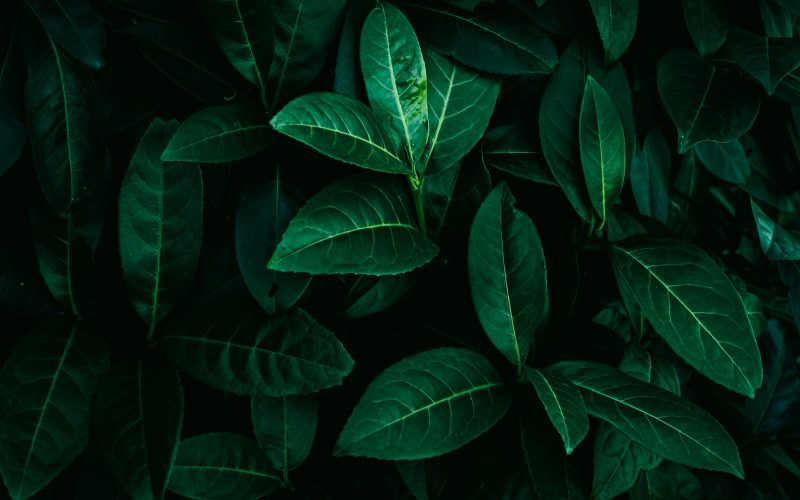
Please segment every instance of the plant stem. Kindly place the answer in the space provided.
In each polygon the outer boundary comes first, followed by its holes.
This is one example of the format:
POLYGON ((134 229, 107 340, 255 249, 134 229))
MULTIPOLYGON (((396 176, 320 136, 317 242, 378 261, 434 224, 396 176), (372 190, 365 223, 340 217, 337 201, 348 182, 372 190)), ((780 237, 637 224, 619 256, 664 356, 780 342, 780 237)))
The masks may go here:
POLYGON ((422 181, 415 176, 409 176, 408 179, 411 187, 415 205, 419 228, 423 234, 427 235, 427 228, 424 208, 424 204, 422 188, 422 181))

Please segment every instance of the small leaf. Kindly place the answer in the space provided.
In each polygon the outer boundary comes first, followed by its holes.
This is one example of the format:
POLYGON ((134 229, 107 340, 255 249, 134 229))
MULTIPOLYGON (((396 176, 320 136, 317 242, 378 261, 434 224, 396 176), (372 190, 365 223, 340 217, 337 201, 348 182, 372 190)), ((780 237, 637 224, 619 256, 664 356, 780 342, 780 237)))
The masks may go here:
POLYGON ((589 428, 589 423, 583 400, 579 391, 570 381, 556 373, 526 368, 525 373, 527 380, 533 385, 549 416, 550 420, 563 439, 566 453, 570 454, 587 435, 589 428))
POLYGON ((630 170, 630 180, 635 202, 641 214, 666 223, 668 215, 670 179, 671 156, 669 147, 663 134, 655 127, 647 133, 643 148, 636 151, 630 170))
POLYGON ((168 485, 170 491, 189 498, 254 500, 266 496, 280 485, 278 477, 270 468, 265 458, 254 442, 242 435, 226 432, 216 432, 190 437, 180 442, 168 485))
POLYGON ((218 163, 239 160, 256 154, 268 148, 271 142, 270 127, 264 115, 256 108, 248 104, 230 104, 211 107, 200 111, 187 118, 178 128, 161 156, 162 161, 198 162, 203 163, 218 163))
POLYGON ((729 28, 728 15, 729 5, 726 0, 705 0, 701 1, 691 0, 682 0, 684 18, 691 37, 701 56, 713 53, 725 43, 729 28))
POLYGON ((732 60, 760 83, 768 94, 772 95, 781 80, 800 66, 800 44, 789 38, 769 38, 737 28, 730 32, 727 44, 727 51, 732 60))
POLYGON ((513 124, 494 128, 485 134, 481 146, 481 154, 483 162, 486 167, 492 167, 520 178, 543 184, 557 185, 547 167, 546 162, 540 148, 535 144, 535 140, 519 125, 513 124))
POLYGON ((626 52, 636 32, 638 9, 638 0, 590 0, 591 6, 605 51, 607 64, 613 63, 626 52))
POLYGON ((102 54, 106 44, 105 30, 101 18, 93 9, 89 0, 25 0, 28 6, 47 31, 49 36, 68 52, 84 64, 94 69, 100 69, 106 64, 102 54))
POLYGON ((398 179, 386 177, 372 181, 368 178, 348 178, 328 186, 310 200, 290 223, 268 265, 272 269, 280 271, 305 272, 313 274, 346 274, 350 273, 376 275, 397 274, 412 270, 428 262, 438 253, 438 249, 417 227, 413 217, 413 205, 406 185, 398 179))
POLYGON ((338 440, 334 454, 338 456, 362 456, 390 460, 422 459, 437 456, 459 448, 484 433, 502 418, 510 406, 511 394, 487 359, 473 351, 457 348, 440 348, 413 355, 391 366, 372 381, 348 420, 338 440))
POLYGON ((751 175, 750 165, 742 143, 736 139, 724 143, 708 141, 697 144, 694 148, 697 157, 709 171, 721 179, 740 186, 745 184, 751 175))
POLYGON ((779 225, 773 220, 759 207, 755 201, 751 199, 752 209, 756 224, 759 239, 762 250, 767 257, 773 260, 800 260, 800 234, 787 230, 779 225))
POLYGON ((318 406, 316 398, 305 396, 290 396, 282 397, 258 396, 251 399, 251 414, 255 436, 272 467, 283 474, 285 480, 288 476, 288 471, 296 468, 303 463, 311 450, 317 428, 318 406))
POLYGON ((244 396, 270 395, 275 396, 306 394, 342 384, 342 380, 352 369, 353 361, 338 339, 303 310, 297 309, 273 316, 266 316, 260 309, 248 304, 223 304, 224 307, 199 310, 186 319, 176 319, 164 326, 165 333, 158 341, 165 354, 178 366, 206 384, 223 391, 244 396))

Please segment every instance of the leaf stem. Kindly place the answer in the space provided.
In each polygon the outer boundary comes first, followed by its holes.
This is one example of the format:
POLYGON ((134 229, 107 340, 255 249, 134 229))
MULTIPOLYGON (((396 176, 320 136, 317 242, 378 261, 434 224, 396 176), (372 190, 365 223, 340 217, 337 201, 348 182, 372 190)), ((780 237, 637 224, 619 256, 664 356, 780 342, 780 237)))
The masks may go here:
POLYGON ((424 202, 422 188, 422 181, 415 176, 408 176, 409 183, 411 188, 414 200, 419 228, 423 234, 427 235, 427 228, 424 207, 424 202))

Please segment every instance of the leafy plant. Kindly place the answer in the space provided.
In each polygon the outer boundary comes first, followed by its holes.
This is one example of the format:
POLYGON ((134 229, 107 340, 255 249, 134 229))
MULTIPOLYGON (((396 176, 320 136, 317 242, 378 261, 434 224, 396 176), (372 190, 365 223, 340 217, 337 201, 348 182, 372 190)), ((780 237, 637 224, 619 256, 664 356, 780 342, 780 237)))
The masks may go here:
POLYGON ((792 498, 800 486, 800 111, 800 3, 788 0, 641 2, 637 0, 444 0, 387 2, 366 0, 10 0, 0 7, 0 314, 0 473, 9 499, 31 498, 342 498, 431 499, 792 498))

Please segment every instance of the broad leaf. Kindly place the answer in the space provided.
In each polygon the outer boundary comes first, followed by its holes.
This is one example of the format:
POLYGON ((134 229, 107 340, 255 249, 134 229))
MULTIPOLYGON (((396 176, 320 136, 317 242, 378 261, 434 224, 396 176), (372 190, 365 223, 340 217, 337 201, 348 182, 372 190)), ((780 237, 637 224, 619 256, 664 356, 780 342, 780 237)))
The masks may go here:
POLYGON ((368 97, 372 108, 383 122, 388 124, 401 140, 402 148, 408 157, 413 171, 425 148, 428 137, 428 85, 425 62, 415 32, 405 17, 396 7, 380 2, 368 15, 361 34, 360 59, 368 97))
POLYGON ((580 157, 590 201, 601 221, 607 220, 609 208, 618 200, 625 179, 626 159, 625 131, 618 111, 612 99, 602 86, 590 75, 587 78, 580 111, 579 122, 580 157))
POLYGON ((290 223, 268 265, 272 269, 280 271, 305 272, 313 274, 332 274, 351 273, 376 275, 397 274, 412 270, 428 262, 438 253, 438 249, 417 227, 408 188, 401 180, 393 178, 372 179, 360 177, 344 179, 322 190, 305 205, 290 223))
POLYGON ((183 393, 176 369, 154 357, 121 365, 113 370, 100 384, 95 405, 95 431, 104 461, 110 466, 113 474, 132 498, 141 499, 162 499, 176 453, 183 420, 183 393))
POLYGON ((527 131, 520 126, 511 124, 494 128, 485 134, 481 146, 481 156, 485 166, 497 169, 520 178, 543 184, 557 185, 551 175, 541 150, 527 131))
POLYGON ((790 38, 793 36, 794 26, 797 16, 774 0, 759 0, 758 4, 765 33, 768 37, 777 38, 790 38))
POLYGON ((424 51, 428 78, 428 114, 430 121, 430 135, 427 148, 426 158, 422 165, 422 172, 442 170, 451 167, 464 157, 475 145, 483 135, 491 117, 500 88, 499 80, 477 72, 432 51, 424 51))
POLYGON ((288 477, 288 471, 300 466, 305 460, 311 450, 317 426, 318 412, 317 399, 307 396, 289 396, 283 397, 257 396, 251 400, 251 415, 256 439, 272 467, 281 473, 285 481, 288 477))
POLYGON ((98 14, 93 10, 90 0, 26 0, 27 5, 41 23, 52 39, 81 62, 94 69, 99 69, 103 67, 105 62, 102 52, 106 44, 105 32, 102 20, 98 14))
POLYGON ((594 466, 593 495, 600 500, 610 500, 626 492, 634 485, 641 470, 646 469, 645 465, 652 465, 654 457, 657 458, 656 465, 662 461, 650 451, 607 422, 602 422, 596 436, 594 446, 594 466))
POLYGON ((118 207, 119 211, 118 221, 120 254, 124 281, 135 310, 148 325, 151 336, 157 324, 176 304, 192 284, 199 257, 202 240, 203 212, 203 184, 199 166, 168 165, 160 159, 162 152, 178 126, 176 121, 165 122, 156 118, 144 133, 122 181, 118 207))
POLYGON ((239 160, 256 154, 269 147, 271 140, 270 127, 265 116, 258 108, 248 104, 232 104, 211 107, 200 111, 187 118, 178 128, 161 155, 161 160, 168 161, 218 163, 239 160))
POLYGON ((693 473, 686 468, 678 464, 666 461, 656 469, 642 473, 630 492, 630 500, 699 500, 706 497, 702 484, 693 473))
POLYGON ((510 404, 511 394, 489 361, 476 352, 458 348, 440 348, 413 355, 391 366, 372 381, 351 415, 339 437, 334 454, 340 456, 361 456, 393 460, 423 459, 443 454, 463 446, 488 430, 504 416, 510 404))
POLYGON ((728 34, 729 26, 728 15, 729 3, 725 0, 682 0, 684 18, 691 37, 700 54, 704 56, 714 52, 724 44, 728 34))
POLYGON ((542 402, 550 420, 563 439, 566 453, 570 454, 587 435, 589 428, 589 423, 583 400, 579 391, 570 381, 558 374, 545 371, 526 368, 525 373, 527 379, 533 386, 539 398, 542 402))
POLYGON ((755 221, 761 248, 765 255, 772 260, 800 260, 800 233, 790 231, 780 226, 761 209, 754 200, 751 200, 752 209, 755 221))
POLYGON ((521 371, 534 342, 535 333, 546 321, 549 309, 545 260, 538 233, 531 219, 524 213, 514 207, 515 198, 505 183, 501 183, 490 193, 477 212, 470 233, 468 251, 468 270, 473 302, 481 325, 492 342, 505 357, 521 371))
POLYGON ((738 292, 727 277, 708 255, 698 248, 684 241, 651 237, 636 237, 613 245, 613 265, 618 284, 635 298, 639 306, 656 331, 675 352, 701 373, 716 382, 732 390, 751 397, 762 381, 762 369, 759 352, 748 322, 746 309, 738 292))
POLYGON ((671 156, 669 147, 663 135, 659 130, 654 128, 647 133, 643 147, 635 153, 630 170, 630 180, 635 202, 641 214, 666 223, 668 214, 670 179, 671 156))
POLYGON ((88 443, 90 431, 90 407, 99 379, 108 366, 108 354, 99 334, 92 326, 66 318, 37 324, 11 352, 0 373, 0 387, 4 396, 0 399, 0 473, 12 499, 25 499, 33 495, 46 485, 75 459, 88 443))
POLYGON ((611 64, 621 57, 627 50, 636 32, 639 0, 589 0, 605 51, 606 61, 611 64))
POLYGON ((670 52, 659 61, 657 68, 657 84, 659 94, 670 117, 677 127, 678 133, 678 152, 683 154, 698 142, 705 141, 727 142, 741 136, 750 129, 759 111, 760 103, 757 95, 749 91, 747 87, 725 70, 717 67, 685 49, 677 49, 670 52))
POLYGON ((249 396, 263 395, 278 396, 305 394, 314 392, 341 384, 342 380, 352 369, 354 362, 338 339, 303 310, 297 309, 273 316, 266 316, 259 308, 249 305, 222 304, 223 307, 200 310, 188 318, 175 320, 164 327, 165 334, 160 337, 159 343, 165 354, 182 369, 210 386, 234 394, 249 396))
POLYGON ((740 186, 746 183, 751 174, 750 165, 742 143, 736 139, 724 143, 708 141, 699 143, 694 147, 694 151, 697 157, 709 171, 721 179, 740 186))
POLYGON ((189 498, 254 500, 266 496, 280 485, 278 476, 270 467, 262 453, 251 439, 241 435, 227 432, 216 432, 191 437, 180 442, 168 485, 170 491, 189 498))
POLYGON ((303 143, 332 158, 373 170, 392 173, 410 174, 410 170, 399 151, 396 136, 386 129, 372 110, 362 103, 346 96, 333 93, 311 93, 298 98, 292 101, 273 117, 270 123, 275 130, 303 143))
POLYGON ((768 94, 772 95, 781 80, 800 66, 800 43, 788 38, 769 38, 737 28, 730 32, 727 44, 727 51, 732 60, 760 83, 768 94))
POLYGON ((632 439, 665 458, 688 466, 731 473, 743 478, 743 470, 736 445, 722 426, 704 410, 690 402, 668 391, 636 379, 614 368, 594 362, 577 362, 567 361, 554 365, 553 369, 564 375, 581 389, 588 413, 607 421, 632 439))

